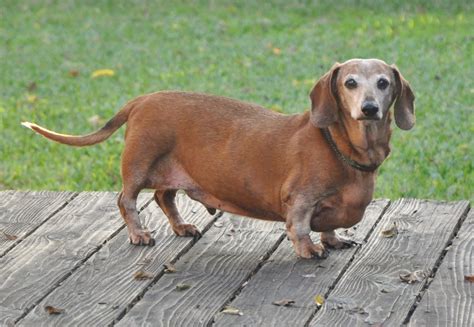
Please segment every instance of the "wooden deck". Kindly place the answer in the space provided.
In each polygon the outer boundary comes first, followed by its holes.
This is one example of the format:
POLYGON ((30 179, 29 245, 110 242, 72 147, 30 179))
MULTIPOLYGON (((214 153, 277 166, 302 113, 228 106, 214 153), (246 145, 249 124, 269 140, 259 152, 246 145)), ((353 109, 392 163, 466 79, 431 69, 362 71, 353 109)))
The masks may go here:
POLYGON ((116 205, 117 194, 108 192, 32 192, 4 191, 0 194, 0 325, 41 326, 64 325, 97 326, 113 325, 124 326, 352 326, 369 324, 379 326, 474 326, 473 284, 464 278, 474 274, 474 215, 467 201, 451 202, 405 199, 395 201, 377 200, 370 205, 362 222, 358 225, 342 232, 362 244, 347 250, 333 250, 326 260, 299 260, 286 237, 283 224, 238 217, 227 213, 211 217, 201 205, 179 195, 178 200, 180 210, 186 219, 200 227, 204 235, 198 240, 174 237, 162 212, 145 192, 139 199, 140 215, 157 240, 155 247, 139 247, 130 245, 116 205), (402 282, 400 274, 419 271, 420 280, 412 283, 402 282), (387 238, 383 233, 396 223, 399 233, 387 238), (295 302, 289 306, 278 306, 271 303, 287 299, 295 302), (173 264, 175 271, 166 271, 164 264, 173 264), (62 312, 52 314, 55 309, 62 312))

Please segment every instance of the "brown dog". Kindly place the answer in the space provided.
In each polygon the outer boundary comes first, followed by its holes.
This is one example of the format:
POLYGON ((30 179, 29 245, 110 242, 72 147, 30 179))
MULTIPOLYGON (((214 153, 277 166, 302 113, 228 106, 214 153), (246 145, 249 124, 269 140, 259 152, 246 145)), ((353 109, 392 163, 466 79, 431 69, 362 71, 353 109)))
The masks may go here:
POLYGON ((122 159, 123 189, 119 196, 118 205, 127 226, 131 243, 139 245, 154 245, 155 241, 141 224, 136 207, 136 198, 143 188, 155 189, 155 200, 167 216, 174 232, 180 236, 195 236, 201 234, 196 227, 185 222, 178 213, 174 200, 177 190, 183 190, 193 199, 202 203, 212 213, 216 209, 256 218, 286 222, 287 232, 298 256, 305 258, 315 256, 326 257, 327 253, 323 244, 313 244, 309 235, 310 231, 321 232, 322 243, 329 247, 340 248, 352 245, 350 241, 340 238, 333 230, 343 227, 347 228, 359 222, 372 198, 377 169, 389 154, 390 127, 391 117, 389 110, 393 103, 396 123, 401 129, 410 130, 414 124, 414 96, 409 86, 396 67, 375 59, 355 59, 336 65, 317 82, 310 95, 312 106, 311 112, 288 116, 273 112, 256 105, 222 97, 200 94, 169 91, 140 96, 127 104, 99 131, 85 136, 72 136, 54 133, 30 122, 23 124, 46 137, 61 143, 76 146, 92 145, 105 140, 124 123, 128 122, 122 159))

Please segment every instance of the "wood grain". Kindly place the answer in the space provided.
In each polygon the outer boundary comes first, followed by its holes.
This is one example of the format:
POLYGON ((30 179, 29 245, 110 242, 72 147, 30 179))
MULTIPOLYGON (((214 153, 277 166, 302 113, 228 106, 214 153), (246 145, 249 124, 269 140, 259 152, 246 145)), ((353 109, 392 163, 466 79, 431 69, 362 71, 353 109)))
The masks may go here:
POLYGON ((463 276, 470 275, 474 275, 474 212, 472 209, 464 222, 458 235, 454 240, 437 272, 434 280, 424 294, 411 319, 409 325, 414 326, 474 326, 474 283, 465 280, 463 276))
POLYGON ((321 309, 310 323, 310 326, 355 326, 371 324, 380 325, 401 325, 408 313, 412 304, 419 293, 424 283, 420 282, 411 284, 401 282, 399 275, 405 269, 409 271, 423 270, 429 273, 434 266, 461 219, 468 209, 468 201, 445 203, 425 200, 403 199, 391 205, 374 232, 369 239, 367 245, 357 256, 329 296, 321 309), (395 237, 387 238, 381 236, 381 231, 388 229, 395 221, 400 232, 395 237))
POLYGON ((182 326, 207 325, 212 322, 213 317, 232 296, 259 265, 264 257, 268 256, 284 237, 284 224, 264 221, 224 214, 216 224, 222 223, 221 227, 214 226, 176 263, 177 273, 164 275, 126 315, 117 325, 122 326, 152 325, 168 326, 182 326), (189 289, 180 291, 176 288, 178 284, 189 285, 189 289))
MULTIPOLYGON (((64 208, 37 229, 22 242, 0 259, 0 324, 10 324, 21 316, 38 301, 53 289, 87 258, 92 254, 123 225, 116 203, 117 193, 90 192, 92 193, 81 193, 64 208)), ((140 202, 144 203, 145 198, 141 198, 140 202)))
MULTIPOLYGON (((21 321, 22 326, 61 326, 71 324, 85 326, 107 326, 142 292, 152 283, 153 279, 145 280, 137 280, 133 278, 134 273, 141 270, 151 274, 157 280, 163 272, 164 264, 173 261, 194 242, 192 238, 186 237, 178 237, 172 232, 167 219, 157 205, 152 202, 141 214, 150 230, 152 230, 157 243, 154 247, 145 247, 133 246, 129 244, 126 230, 122 230, 118 235, 108 242, 69 278, 60 286, 40 302, 38 306, 21 321), (43 308, 48 305, 64 309, 66 314, 53 316, 46 313, 43 308)), ((215 220, 200 203, 191 200, 184 195, 179 195, 176 200, 180 213, 191 223, 195 224, 203 231, 215 220)))
POLYGON ((0 258, 33 231, 46 220, 63 207, 77 194, 72 192, 31 191, 0 191, 0 258), (5 233, 10 236, 16 239, 9 239, 5 233))
MULTIPOLYGON (((329 258, 322 260, 305 260, 297 259, 290 241, 285 240, 272 255, 269 260, 256 275, 252 277, 243 290, 230 305, 239 309, 243 312, 242 316, 219 313, 215 319, 215 326, 235 326, 239 325, 254 326, 303 326, 317 309, 313 298, 319 294, 326 294, 358 250, 357 246, 349 249, 331 251, 329 258), (283 299, 289 299, 295 301, 294 305, 287 307, 273 305, 272 302, 283 299)), ((350 238, 361 243, 368 237, 369 233, 388 205, 389 200, 378 200, 370 204, 361 223, 348 230, 352 234, 350 238)), ((319 233, 312 236, 314 241, 319 242, 319 233)))

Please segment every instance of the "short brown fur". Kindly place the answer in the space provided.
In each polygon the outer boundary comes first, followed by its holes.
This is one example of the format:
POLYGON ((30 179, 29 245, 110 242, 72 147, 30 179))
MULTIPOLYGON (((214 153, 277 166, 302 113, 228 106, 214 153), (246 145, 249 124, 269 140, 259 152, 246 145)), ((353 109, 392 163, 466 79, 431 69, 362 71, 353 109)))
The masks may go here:
POLYGON ((305 258, 328 255, 324 245, 337 248, 351 246, 351 242, 340 237, 333 231, 338 228, 352 226, 359 222, 372 198, 377 173, 359 171, 339 158, 323 136, 320 128, 327 128, 337 147, 345 156, 363 164, 380 165, 390 152, 389 143, 391 133, 389 108, 395 103, 395 116, 397 124, 404 129, 412 129, 414 122, 414 97, 410 87, 396 68, 376 59, 354 59, 341 64, 337 64, 317 82, 311 94, 312 108, 310 112, 289 116, 273 112, 257 105, 217 96, 173 91, 159 92, 138 97, 130 102, 99 131, 85 136, 72 136, 54 133, 31 123, 23 124, 48 138, 61 143, 77 146, 91 145, 105 140, 124 123, 128 123, 122 160, 123 189, 119 196, 118 205, 128 228, 130 240, 133 244, 151 245, 155 243, 149 232, 141 225, 136 207, 136 198, 143 188, 155 189, 155 200, 167 216, 174 232, 181 236, 198 236, 200 231, 182 219, 174 203, 176 191, 183 190, 192 198, 204 204, 211 213, 216 209, 256 218, 286 222, 287 231, 297 254, 305 258), (367 118, 361 110, 367 100, 378 105, 377 115, 367 118), (310 230, 320 232, 323 244, 313 244, 309 236, 310 230), (358 87, 350 90, 345 84, 348 77, 358 81, 358 87), (382 77, 390 83, 384 91, 377 86, 382 77))

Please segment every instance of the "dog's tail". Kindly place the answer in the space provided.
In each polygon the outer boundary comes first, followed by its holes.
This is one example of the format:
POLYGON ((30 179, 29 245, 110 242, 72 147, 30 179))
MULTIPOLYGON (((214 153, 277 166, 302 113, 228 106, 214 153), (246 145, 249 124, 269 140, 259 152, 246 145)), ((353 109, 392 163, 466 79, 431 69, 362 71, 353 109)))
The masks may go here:
POLYGON ((99 143, 105 140, 109 137, 128 120, 129 115, 136 102, 136 99, 129 102, 112 118, 99 130, 90 134, 79 136, 56 133, 56 132, 47 129, 30 122, 22 122, 21 124, 26 127, 29 128, 47 138, 56 142, 77 147, 92 145, 99 143))

